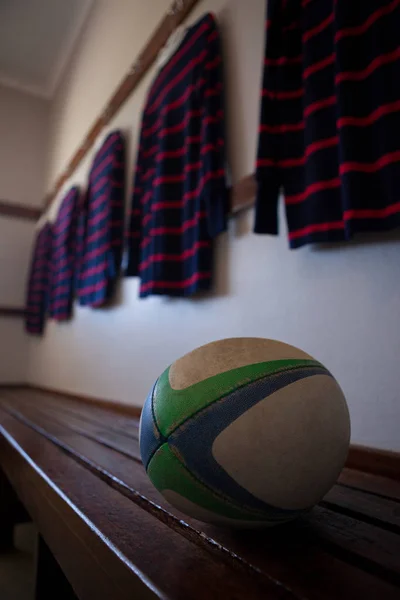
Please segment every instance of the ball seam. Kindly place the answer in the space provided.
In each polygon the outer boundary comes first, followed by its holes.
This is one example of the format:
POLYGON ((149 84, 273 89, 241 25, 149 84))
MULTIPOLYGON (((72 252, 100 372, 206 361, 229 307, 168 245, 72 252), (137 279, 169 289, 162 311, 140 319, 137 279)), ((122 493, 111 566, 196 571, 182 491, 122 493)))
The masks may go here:
MULTIPOLYGON (((271 375, 263 375, 257 378, 250 382, 250 383, 254 383, 266 377, 270 377, 274 378, 279 375, 286 372, 291 372, 303 369, 307 370, 312 369, 321 368, 322 373, 332 377, 333 379, 333 375, 320 363, 316 361, 315 365, 300 366, 292 367, 287 367, 275 372, 271 375)), ((232 391, 224 395, 217 398, 212 402, 206 406, 201 407, 189 416, 174 429, 170 432, 169 432, 167 440, 184 425, 189 421, 194 418, 203 411, 207 410, 221 400, 225 399, 232 391)), ((239 386, 234 390, 235 392, 249 385, 248 380, 247 382, 239 386)), ((155 413, 153 414, 154 418, 155 418, 155 413)), ((159 429, 157 423, 157 429, 159 429)))

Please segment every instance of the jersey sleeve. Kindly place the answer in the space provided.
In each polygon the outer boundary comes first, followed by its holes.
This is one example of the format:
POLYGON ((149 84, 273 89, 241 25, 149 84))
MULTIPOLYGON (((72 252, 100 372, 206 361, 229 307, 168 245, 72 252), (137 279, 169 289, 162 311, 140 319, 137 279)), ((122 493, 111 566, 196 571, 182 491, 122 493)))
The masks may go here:
POLYGON ((204 68, 204 80, 201 81, 203 94, 202 101, 203 108, 201 138, 201 147, 202 163, 200 184, 202 189, 202 195, 208 217, 208 229, 210 237, 214 237, 226 229, 228 203, 227 198, 225 140, 223 83, 223 74, 220 36, 215 21, 210 14, 210 27, 207 33, 207 50, 204 68))
POLYGON ((37 236, 33 252, 28 281, 27 290, 27 296, 25 316, 25 328, 28 333, 39 335, 43 333, 50 296, 51 276, 51 261, 53 238, 51 225, 46 224, 37 236))
POLYGON ((129 225, 126 234, 126 243, 128 255, 128 262, 126 272, 126 276, 139 276, 140 252, 140 247, 142 236, 142 201, 144 190, 144 183, 142 177, 145 170, 145 138, 144 134, 145 126, 145 116, 143 116, 138 150, 134 177, 131 207, 129 217, 129 225))
POLYGON ((82 271, 84 264, 85 242, 87 223, 87 210, 90 184, 89 184, 85 191, 81 195, 78 202, 77 211, 76 233, 74 243, 74 289, 75 295, 79 297, 80 290, 82 285, 82 271))
POLYGON ((121 265, 123 245, 124 219, 125 178, 125 145, 123 136, 119 135, 113 159, 112 171, 110 175, 110 195, 109 199, 110 207, 109 224, 109 256, 108 258, 109 268, 108 278, 113 281, 118 275, 121 265))
POLYGON ((285 182, 286 153, 291 153, 298 144, 297 138, 304 128, 302 120, 302 111, 303 89, 298 76, 301 71, 301 41, 299 20, 290 4, 274 0, 267 1, 266 40, 261 100, 261 113, 256 170, 256 180, 257 184, 255 233, 278 234, 278 200, 280 191, 285 182))

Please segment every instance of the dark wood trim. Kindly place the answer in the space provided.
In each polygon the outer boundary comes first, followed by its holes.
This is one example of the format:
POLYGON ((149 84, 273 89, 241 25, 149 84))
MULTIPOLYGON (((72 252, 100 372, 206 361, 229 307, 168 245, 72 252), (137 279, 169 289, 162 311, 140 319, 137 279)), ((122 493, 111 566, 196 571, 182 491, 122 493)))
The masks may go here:
POLYGON ((14 203, 8 202, 4 200, 0 200, 0 216, 4 216, 14 218, 24 219, 28 220, 35 221, 39 218, 42 212, 41 208, 36 208, 14 203))
POLYGON ((97 398, 90 396, 71 393, 49 387, 33 385, 28 384, 26 387, 35 391, 39 391, 43 393, 54 395, 64 399, 67 398, 85 403, 94 406, 107 409, 127 416, 139 418, 141 413, 142 408, 135 406, 125 404, 120 402, 97 398))
POLYGON ((0 317, 14 317, 23 318, 25 315, 25 309, 23 308, 12 307, 6 306, 0 306, 0 317))
POLYGON ((28 384, 24 383, 12 383, 0 382, 0 393, 2 389, 3 390, 14 390, 18 389, 25 390, 29 387, 28 384))
POLYGON ((63 185, 71 176, 93 145, 104 126, 108 124, 136 88, 149 69, 154 63, 160 51, 167 41, 172 32, 183 22, 200 0, 175 0, 144 47, 131 67, 110 98, 101 115, 97 117, 81 144, 69 162, 65 170, 57 180, 52 192, 45 198, 45 209, 53 201, 63 185))
POLYGON ((400 481, 400 453, 384 450, 356 445, 351 445, 346 465, 348 468, 365 472, 393 479, 400 481))

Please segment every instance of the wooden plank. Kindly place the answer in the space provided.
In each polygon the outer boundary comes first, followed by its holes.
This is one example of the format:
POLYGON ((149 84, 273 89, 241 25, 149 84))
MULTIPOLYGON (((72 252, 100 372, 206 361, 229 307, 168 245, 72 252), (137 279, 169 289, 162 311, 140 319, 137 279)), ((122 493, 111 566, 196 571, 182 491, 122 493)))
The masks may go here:
POLYGON ((42 209, 19 204, 10 202, 4 200, 0 200, 0 216, 35 221, 41 216, 42 209))
POLYGON ((316 535, 321 542, 331 551, 347 560, 400 586, 400 540, 399 536, 364 522, 324 508, 320 506, 315 506, 308 516, 297 522, 300 531, 304 525, 304 535, 316 535))
MULTIPOLYGON (((348 598, 361 597, 367 594, 369 598, 379 598, 392 593, 392 588, 378 578, 368 574, 367 569, 376 567, 375 560, 380 560, 375 556, 364 561, 366 553, 365 548, 357 549, 356 558, 360 563, 356 568, 337 557, 344 545, 342 538, 332 554, 331 549, 322 535, 322 547, 320 541, 321 531, 314 531, 316 525, 319 530, 319 520, 311 525, 307 520, 273 530, 258 532, 232 532, 199 523, 193 519, 189 519, 169 507, 157 491, 151 485, 142 467, 129 459, 78 435, 71 431, 65 423, 60 422, 56 424, 38 411, 37 406, 24 409, 24 414, 37 426, 43 428, 44 432, 51 436, 54 442, 60 444, 78 460, 89 462, 91 469, 113 486, 119 482, 132 494, 139 494, 165 509, 171 520, 170 527, 181 528, 185 522, 190 528, 190 535, 201 535, 201 544, 206 539, 211 546, 223 547, 228 552, 239 556, 243 560, 280 581, 302 597, 317 598, 348 598), (327 580, 333 583, 326 587, 327 580), (310 578, 312 582, 310 591, 310 578)), ((381 532, 368 526, 361 533, 373 539, 381 532)), ((338 524, 336 520, 329 533, 331 537, 338 524)), ((387 574, 386 567, 379 572, 384 578, 387 574)), ((340 528, 343 524, 341 520, 342 515, 338 515, 340 528)), ((351 538, 345 550, 351 549, 351 538)), ((184 530, 182 534, 187 535, 188 531, 184 530)), ((366 546, 371 542, 368 538, 366 546)))
MULTIPOLYGON (((351 517, 360 519, 396 533, 400 533, 400 512, 398 504, 390 500, 384 499, 355 490, 345 489, 335 485, 324 499, 323 506, 340 512, 351 517)), ((82 416, 78 411, 71 413, 58 403, 45 401, 45 411, 47 416, 52 416, 57 420, 68 424, 70 429, 136 460, 140 462, 140 454, 137 442, 133 443, 133 439, 137 440, 137 432, 133 433, 127 437, 125 433, 121 435, 113 429, 112 415, 106 413, 107 420, 101 424, 101 414, 93 421, 87 419, 87 415, 82 416)), ((87 407, 83 407, 89 412, 87 407)))
POLYGON ((141 407, 126 404, 85 395, 79 395, 51 388, 39 386, 35 386, 27 385, 27 390, 37 391, 43 394, 48 394, 54 397, 55 396, 64 400, 68 398, 77 402, 87 404, 90 406, 95 406, 104 410, 112 411, 114 415, 120 414, 137 418, 140 417, 141 411, 141 407))
POLYGON ((356 445, 352 445, 350 449, 347 461, 347 465, 349 468, 371 473, 385 477, 391 478, 400 482, 400 453, 399 453, 356 445))
POLYGON ((366 491, 377 496, 400 501, 400 482, 390 479, 372 474, 345 468, 342 472, 339 478, 339 483, 346 487, 366 491))
MULTIPOLYGON (((140 415, 141 408, 136 407, 130 407, 126 405, 116 405, 116 412, 112 411, 113 404, 98 399, 93 402, 86 397, 81 397, 70 394, 65 395, 60 392, 54 392, 46 389, 43 394, 41 389, 27 386, 25 390, 18 389, 18 397, 37 398, 42 403, 48 399, 52 406, 63 412, 72 412, 100 426, 107 425, 107 429, 127 434, 136 437, 138 422, 134 417, 140 415)), ((390 498, 400 500, 400 482, 379 476, 375 476, 346 468, 342 473, 340 480, 341 484, 358 489, 366 490, 379 496, 386 496, 390 498)), ((7 394, 7 388, 2 392, 7 394)), ((394 453, 389 453, 391 459, 394 453)), ((15 392, 11 388, 10 393, 15 392)))
POLYGON ((398 502, 366 493, 359 490, 355 490, 336 485, 331 490, 324 498, 322 505, 327 508, 338 511, 354 518, 360 519, 396 533, 400 534, 400 507, 398 502))
POLYGON ((25 310, 24 308, 16 307, 6 306, 2 305, 4 306, 0 306, 0 317, 17 318, 24 318, 25 316, 25 310))
MULTIPOLYGON (((102 538, 100 532, 91 521, 93 514, 80 513, 81 506, 77 506, 75 502, 67 500, 71 492, 79 490, 81 483, 85 489, 87 482, 97 485, 96 478, 85 472, 83 468, 68 461, 58 455, 46 440, 0 412, 0 461, 11 482, 36 524, 81 600, 89 600, 94 597, 104 600, 111 598, 130 598, 127 594, 121 592, 121 585, 141 586, 145 594, 147 587, 127 562, 120 561, 116 552, 116 548, 102 538), (61 474, 57 477, 57 468, 63 470, 63 484, 60 488, 57 484, 61 474), (52 465, 44 470, 40 455, 47 463, 52 460, 52 465), (90 573, 94 579, 90 582, 88 578, 90 573)), ((88 501, 93 500, 93 511, 98 510, 98 500, 92 497, 89 489, 88 501)))
MULTIPOLYGON (((334 486, 330 492, 325 496, 323 503, 324 507, 338 511, 351 517, 360 519, 396 533, 400 533, 400 508, 398 503, 359 491, 334 486)), ((136 460, 141 462, 137 433, 129 436, 108 428, 107 422, 101 425, 98 418, 95 423, 76 413, 71 415, 60 407, 45 404, 45 414, 53 418, 55 422, 67 424, 71 430, 136 460)))
POLYGON ((81 600, 100 598, 114 599, 138 597, 145 598, 155 596, 188 599, 219 598, 223 596, 231 598, 298 598, 287 589, 260 575, 256 570, 217 548, 208 553, 205 548, 189 541, 151 514, 161 509, 149 504, 145 511, 131 498, 124 496, 69 456, 56 445, 0 410, 0 460, 14 486, 32 512, 42 534, 81 600))
MULTIPOLYGON (((391 478, 397 482, 399 482, 399 486, 393 486, 393 489, 400 487, 400 453, 393 452, 359 446, 351 444, 346 467, 353 470, 368 472, 382 477, 391 478)), ((85 396, 81 396, 48 388, 43 388, 35 386, 27 386, 27 389, 39 391, 61 399, 65 401, 66 398, 76 401, 74 408, 82 411, 78 404, 86 404, 91 407, 95 406, 100 409, 111 411, 115 417, 115 413, 128 416, 139 418, 141 413, 141 407, 129 405, 122 403, 85 396)), ((124 418, 119 422, 124 424, 124 418)), ((399 495, 396 490, 396 497, 399 495)), ((126 424, 121 426, 125 428, 126 424)))
POLYGON ((1 395, 4 397, 14 398, 20 401, 24 400, 29 403, 35 401, 50 408, 66 414, 78 416, 85 420, 103 428, 106 425, 108 429, 130 436, 138 436, 138 419, 133 412, 132 417, 129 412, 125 414, 112 411, 111 408, 102 406, 101 400, 99 403, 83 402, 79 400, 73 395, 67 396, 52 393, 47 391, 43 393, 36 388, 31 388, 27 387, 24 389, 18 389, 17 395, 14 389, 9 390, 5 389, 0 390, 1 395))
MULTIPOLYGON (((354 552, 357 547, 357 559, 363 562, 366 568, 375 568, 379 571, 384 570, 390 578, 396 580, 398 574, 400 582, 400 537, 394 536, 369 525, 330 510, 315 509, 312 514, 313 520, 311 524, 312 530, 322 539, 331 543, 333 529, 333 536, 337 541, 337 545, 346 552, 354 552), (362 542, 355 544, 347 536, 347 530, 350 526, 362 536, 362 542), (326 528, 325 522, 329 524, 326 528)), ((133 439, 129 445, 115 434, 107 439, 105 445, 139 461, 140 457, 137 439, 133 439)), ((90 438, 104 445, 103 433, 98 435, 92 431, 90 438)), ((389 519, 393 520, 395 525, 399 523, 394 514, 383 507, 381 512, 386 512, 389 519)), ((360 506, 358 516, 364 511, 364 519, 367 502, 360 506)), ((336 504, 340 505, 339 499, 340 491, 330 493, 336 496, 336 504)), ((70 418, 65 422, 70 429, 76 426, 75 420, 71 427, 70 418)), ((368 521, 377 523, 376 515, 377 511, 375 506, 375 519, 371 518, 368 521)), ((63 418, 59 418, 58 424, 63 424, 63 418)), ((373 513, 373 499, 370 508, 370 512, 373 513)), ((35 411, 40 412, 40 408, 35 407, 35 411)), ((335 505, 331 502, 327 503, 331 507, 335 505)), ((305 518, 306 523, 310 524, 309 519, 305 518)), ((352 505, 351 498, 348 502, 352 505)))
POLYGON ((59 413, 54 409, 46 407, 45 413, 49 420, 55 423, 68 423, 68 427, 74 432, 82 435, 137 461, 141 462, 137 435, 130 437, 126 436, 111 430, 109 432, 105 425, 101 428, 97 425, 73 415, 65 415, 65 413, 59 413))

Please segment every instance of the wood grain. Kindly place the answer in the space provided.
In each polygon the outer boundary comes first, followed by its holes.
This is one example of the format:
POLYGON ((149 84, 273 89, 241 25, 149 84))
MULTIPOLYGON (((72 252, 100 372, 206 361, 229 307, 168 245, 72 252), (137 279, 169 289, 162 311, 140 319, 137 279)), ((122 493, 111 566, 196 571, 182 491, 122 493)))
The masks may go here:
POLYGON ((370 473, 359 471, 352 469, 344 468, 339 478, 340 484, 351 489, 366 491, 375 496, 389 498, 395 500, 400 501, 400 481, 397 481, 370 473))
MULTIPOLYGON (((322 542, 330 544, 332 536, 337 538, 337 547, 340 554, 341 549, 347 552, 351 546, 356 559, 368 569, 383 570, 387 573, 388 577, 396 579, 400 572, 400 538, 379 530, 353 518, 354 514, 350 517, 322 508, 318 508, 313 511, 312 519, 305 518, 301 524, 307 528, 307 537, 318 536, 322 542), (348 534, 348 530, 357 530, 359 534, 355 543, 352 536, 348 534)), ((104 445, 103 434, 97 437, 98 443, 112 448, 131 458, 135 458, 140 463, 137 439, 131 441, 132 450, 128 453, 128 448, 123 448, 126 443, 123 439, 121 452, 121 441, 115 433, 115 442, 108 440, 104 445)), ((42 411, 36 407, 32 407, 25 403, 23 413, 29 415, 41 428, 45 422, 43 433, 54 426, 49 419, 47 407, 42 411)), ((363 505, 359 503, 358 517, 364 518, 363 505)), ((336 493, 335 503, 340 506, 340 489, 336 493)), ((70 419, 66 419, 69 428, 75 431, 76 421, 70 426, 70 419)), ((392 522, 399 524, 393 509, 392 522)), ((57 423, 57 431, 62 426, 63 422, 60 418, 57 423)), ((156 502, 163 503, 157 494, 156 502)), ((91 435, 90 438, 96 440, 96 435, 91 435)), ((149 494, 149 488, 145 493, 149 494)), ((386 510, 384 505, 382 511, 386 510)), ((182 514, 178 517, 184 518, 182 514)), ((331 505, 333 505, 331 496, 331 505)))
POLYGON ((397 481, 400 481, 400 453, 392 452, 378 449, 374 449, 362 446, 352 445, 350 449, 347 462, 347 466, 352 469, 368 472, 385 477, 391 478, 397 481))
POLYGON ((400 508, 399 503, 391 499, 381 497, 371 494, 365 494, 365 491, 350 489, 336 484, 324 498, 322 505, 327 508, 334 510, 351 517, 363 520, 393 532, 400 534, 400 508))
POLYGON ((42 212, 42 209, 23 205, 10 202, 4 200, 0 200, 0 216, 5 216, 5 217, 22 219, 26 220, 35 221, 39 218, 42 212))
MULTIPOLYGON (((61 402, 61 398, 26 390, 0 394, 2 406, 69 457, 121 495, 188 541, 210 553, 217 562, 221 561, 248 573, 252 572, 263 581, 271 582, 296 597, 315 599, 326 598, 389 598, 398 596, 399 551, 399 536, 380 526, 388 515, 388 526, 396 524, 392 504, 383 503, 381 515, 372 522, 378 513, 377 496, 366 494, 368 501, 357 504, 356 496, 341 495, 341 488, 334 488, 336 495, 327 499, 332 508, 319 507, 307 517, 287 526, 264 532, 233 532, 200 523, 181 514, 169 506, 151 484, 139 460, 117 449, 122 440, 125 445, 127 437, 121 422, 125 417, 115 413, 118 431, 113 428, 111 437, 104 446, 103 433, 113 427, 112 412, 93 407, 93 420, 89 414, 92 407, 82 403, 82 415, 76 402, 68 398, 61 402), (102 413, 105 419, 102 428, 100 422, 102 413), (110 448, 109 441, 115 444, 115 449, 110 448), (100 435, 96 441, 96 427, 100 435)), ((131 437, 132 450, 137 449, 137 438, 131 437)), ((132 430, 132 418, 127 418, 129 430, 132 430)))
POLYGON ((135 585, 141 584, 140 592, 136 591, 136 597, 144 598, 153 596, 186 599, 220 598, 223 594, 230 598, 299 598, 288 590, 261 576, 253 568, 251 577, 246 568, 237 568, 230 557, 221 553, 218 560, 211 552, 187 539, 145 510, 127 494, 123 495, 42 435, 6 414, 0 412, 0 461, 4 465, 10 479, 30 508, 44 538, 61 565, 79 598, 112 598, 116 600, 135 597, 135 585), (50 495, 52 502, 45 502, 50 495), (55 507, 58 515, 50 507, 55 507))
MULTIPOLYGON (((386 487, 391 486, 393 490, 396 488, 396 496, 399 500, 400 494, 400 453, 385 451, 361 446, 351 445, 350 448, 346 467, 357 471, 359 478, 361 472, 373 474, 385 478, 380 484, 386 487), (390 478, 398 482, 397 487, 386 480, 390 478)), ((87 405, 89 409, 90 418, 93 419, 96 413, 90 407, 112 412, 114 424, 116 414, 133 418, 139 418, 141 413, 141 407, 89 396, 75 394, 46 387, 28 385, 26 387, 34 392, 41 392, 53 398, 76 400, 75 408, 80 405, 78 410, 82 411, 82 404, 87 405)), ((122 427, 126 427, 127 423, 126 419, 121 419, 122 427)), ((101 420, 105 417, 107 413, 100 413, 101 420)), ((365 485, 367 485, 368 478, 364 477, 365 485)), ((134 423, 131 420, 130 427, 134 423)))
POLYGON ((109 400, 97 398, 90 396, 76 394, 48 387, 32 385, 28 385, 27 387, 33 390, 39 391, 45 394, 49 394, 53 396, 57 396, 60 398, 69 398, 77 401, 83 403, 111 411, 114 413, 140 418, 141 411, 141 407, 109 400))

